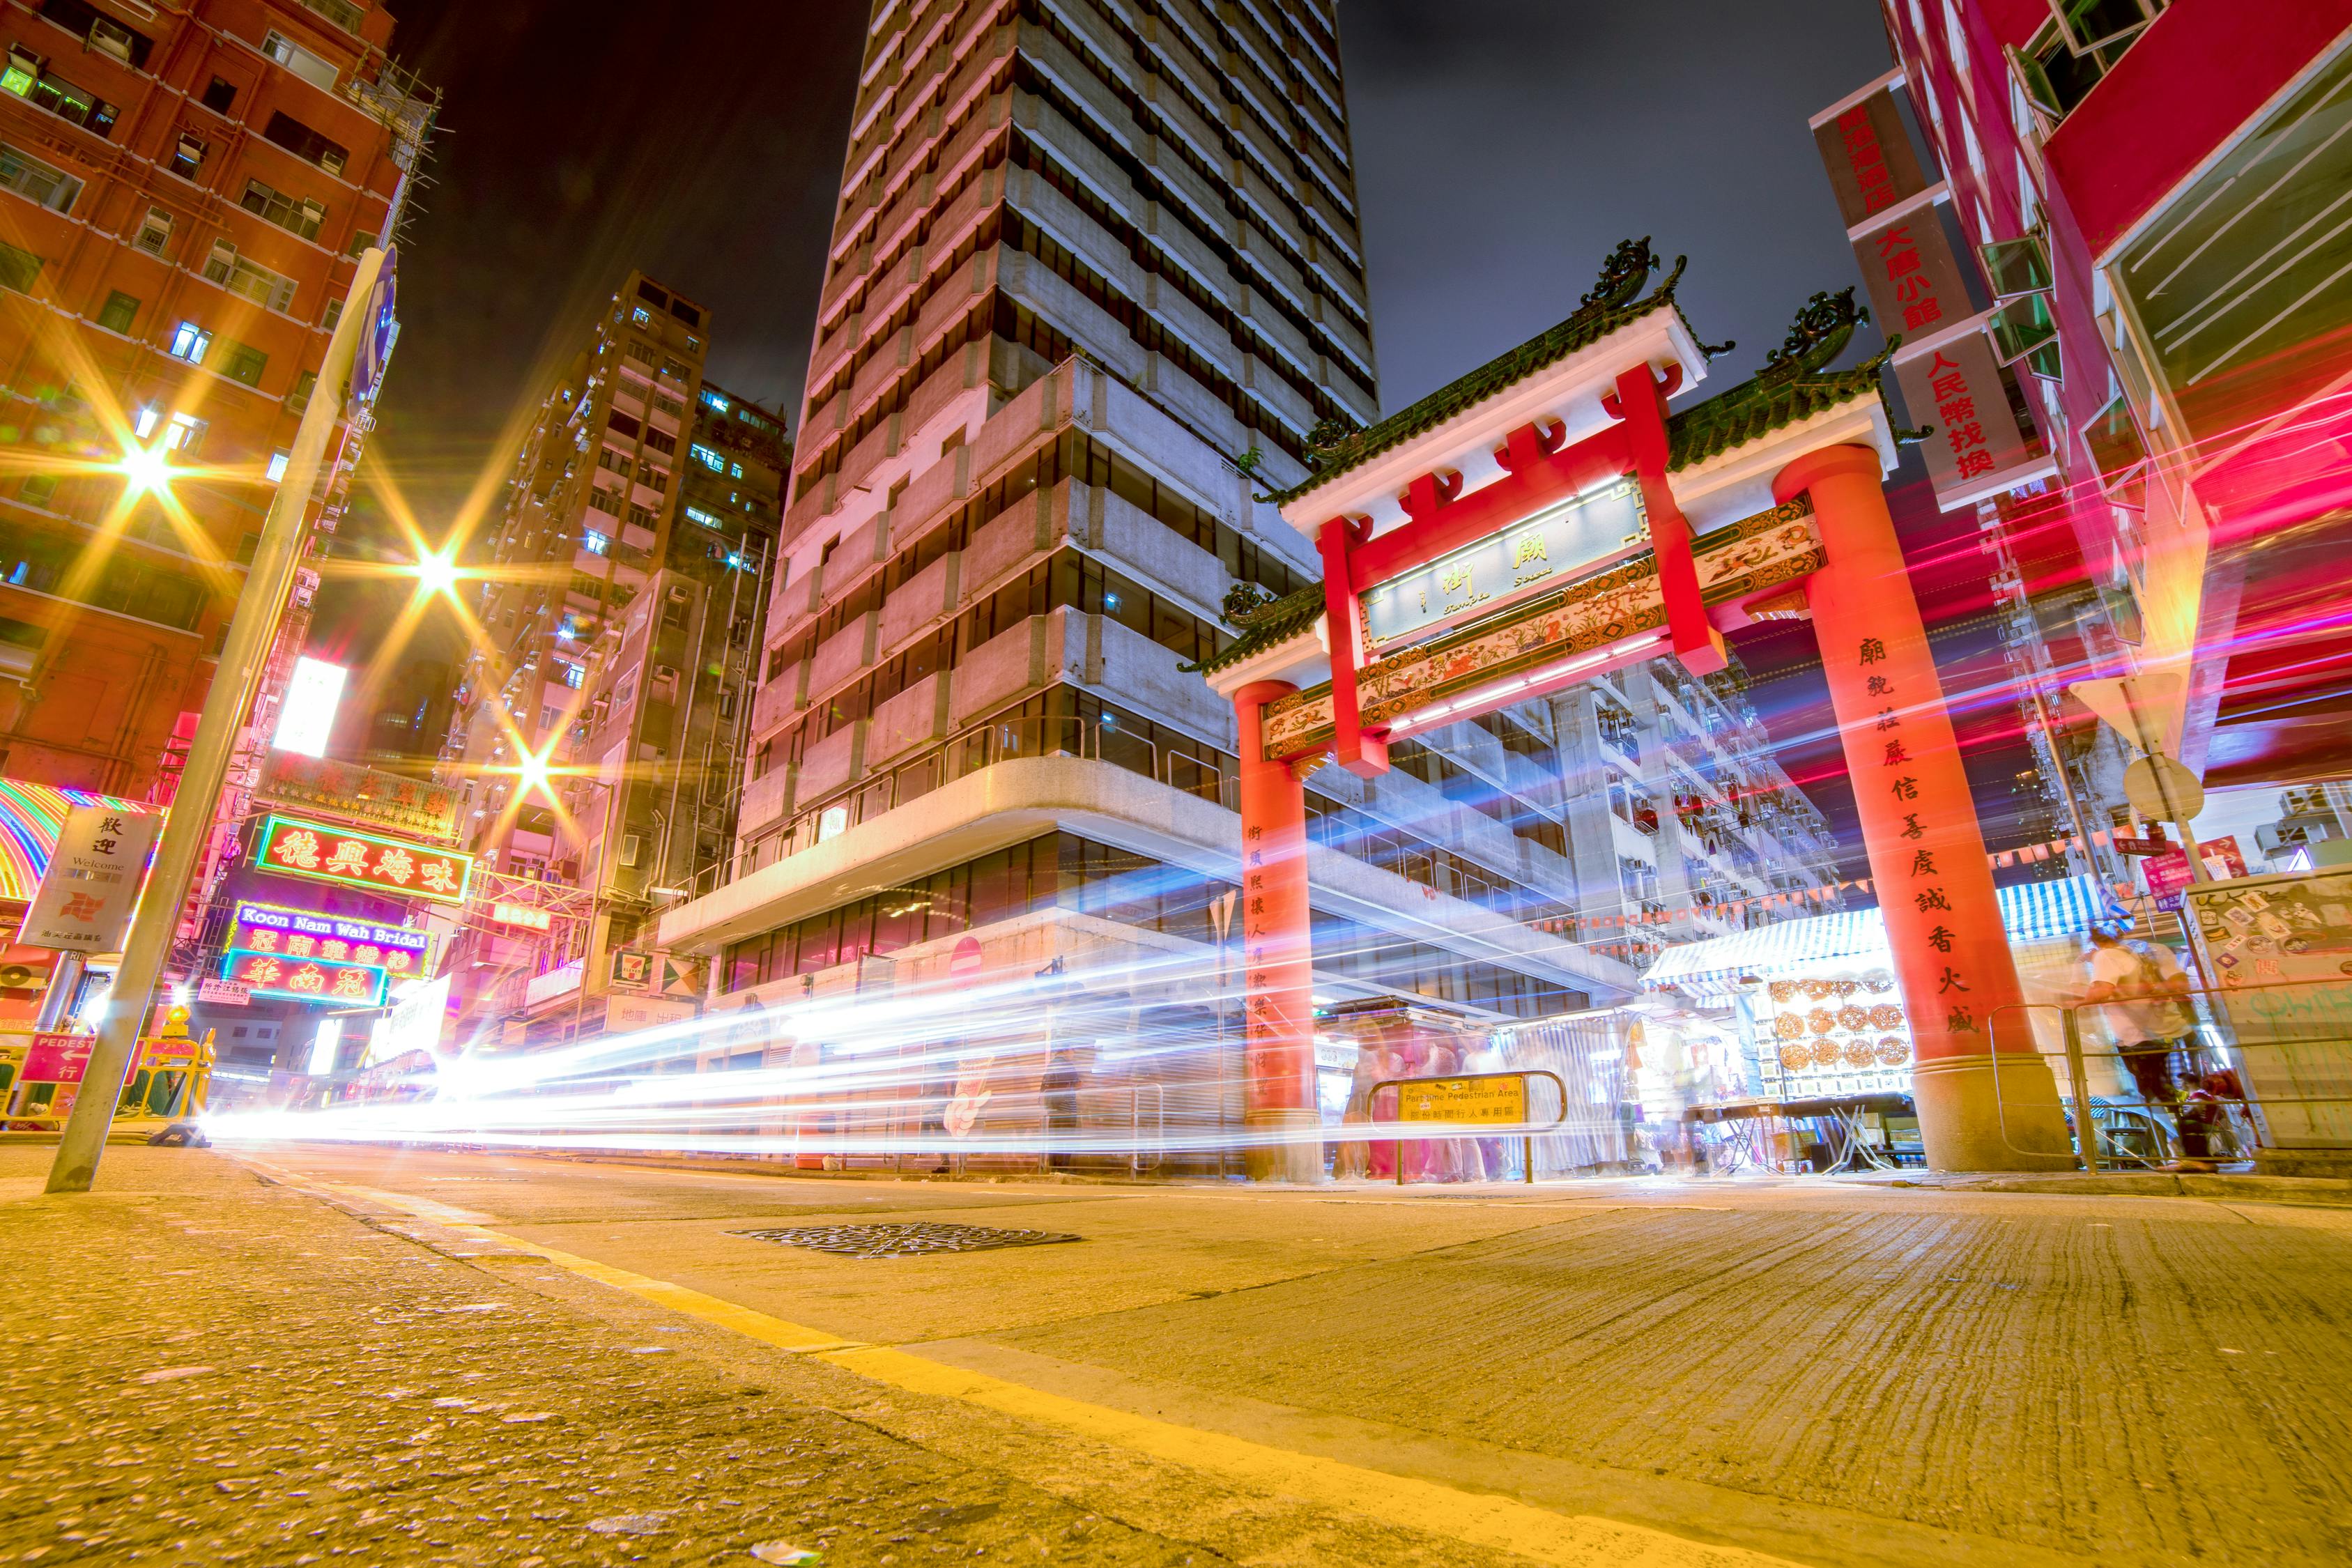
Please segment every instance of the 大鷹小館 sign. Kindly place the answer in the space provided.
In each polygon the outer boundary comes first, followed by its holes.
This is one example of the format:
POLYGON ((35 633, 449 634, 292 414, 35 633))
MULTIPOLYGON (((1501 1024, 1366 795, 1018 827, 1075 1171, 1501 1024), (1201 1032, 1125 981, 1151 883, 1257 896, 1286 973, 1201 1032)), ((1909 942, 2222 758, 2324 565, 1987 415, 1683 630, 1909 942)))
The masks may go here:
POLYGON ((436 839, 454 839, 458 834, 458 796, 452 788, 340 762, 273 749, 267 757, 257 792, 264 800, 308 812, 436 839))

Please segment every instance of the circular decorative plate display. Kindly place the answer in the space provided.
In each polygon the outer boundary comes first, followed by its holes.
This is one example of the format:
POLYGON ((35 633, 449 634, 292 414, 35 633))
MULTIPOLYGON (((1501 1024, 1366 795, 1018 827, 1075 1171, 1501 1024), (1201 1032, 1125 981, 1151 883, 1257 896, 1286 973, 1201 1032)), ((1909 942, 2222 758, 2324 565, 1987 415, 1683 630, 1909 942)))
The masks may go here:
POLYGON ((1807 1034, 1802 1017, 1793 1014, 1780 1014, 1774 1018, 1774 1033, 1781 1040, 1801 1039, 1807 1034))
POLYGON ((1828 1008, 1814 1008, 1807 1016, 1809 1025, 1812 1033, 1818 1036, 1826 1036, 1837 1026, 1836 1016, 1828 1008))
POLYGON ((1808 997, 1816 1000, 1825 999, 1834 993, 1834 982, 1824 979, 1807 979, 1802 984, 1808 997))
POLYGON ((1788 980, 1774 980, 1768 984, 1769 994, 1774 1003, 1786 1003, 1795 995, 1799 989, 1799 983, 1788 980))
POLYGON ((1791 1072, 1801 1070, 1811 1066, 1813 1058, 1811 1047, 1801 1041, 1782 1046, 1780 1051, 1780 1058, 1784 1069, 1791 1072))
POLYGON ((1845 1042, 1843 1048, 1843 1059, 1848 1067, 1859 1069, 1872 1065, 1875 1056, 1875 1050, 1872 1042, 1865 1038, 1857 1037, 1845 1042))
POLYGON ((1887 1067, 1899 1067, 1906 1064, 1910 1057, 1910 1049, 1906 1043, 1899 1037, 1889 1036, 1878 1039, 1875 1054, 1879 1064, 1887 1067))
POLYGON ((1852 996, 1863 988, 1858 980, 1840 979, 1832 983, 1832 993, 1836 997, 1843 999, 1852 996))
POLYGON ((1849 1005, 1838 1009, 1838 1017, 1841 1027, 1852 1031, 1862 1030, 1872 1026, 1871 1009, 1853 1005, 1849 1005))
POLYGON ((1900 1005, 1893 1004, 1877 1004, 1869 1010, 1869 1026, 1883 1029, 1900 1028, 1904 1023, 1904 1012, 1900 1005))
POLYGON ((1864 973, 1863 977, 1863 984, 1872 992, 1885 992, 1892 989, 1895 981, 1890 972, 1883 969, 1874 969, 1864 973))

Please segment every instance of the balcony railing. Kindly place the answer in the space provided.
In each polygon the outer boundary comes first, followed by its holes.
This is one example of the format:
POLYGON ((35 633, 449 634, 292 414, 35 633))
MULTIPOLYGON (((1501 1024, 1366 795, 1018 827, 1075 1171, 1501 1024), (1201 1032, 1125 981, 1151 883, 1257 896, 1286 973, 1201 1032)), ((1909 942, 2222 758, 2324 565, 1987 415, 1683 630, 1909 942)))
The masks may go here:
POLYGON ((927 752, 895 764, 796 814, 784 829, 698 873, 693 889, 697 897, 779 862, 955 782, 1003 762, 1037 757, 1076 758, 1110 763, 1189 795, 1238 811, 1238 784, 1227 760, 1198 743, 1156 743, 1097 721, 1071 717, 998 721, 973 727, 927 752))

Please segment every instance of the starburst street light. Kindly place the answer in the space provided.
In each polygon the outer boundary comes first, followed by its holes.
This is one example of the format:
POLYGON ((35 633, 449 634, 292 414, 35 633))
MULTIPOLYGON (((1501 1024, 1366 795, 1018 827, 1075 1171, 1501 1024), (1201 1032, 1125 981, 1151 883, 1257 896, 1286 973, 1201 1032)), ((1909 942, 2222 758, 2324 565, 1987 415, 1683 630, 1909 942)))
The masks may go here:
POLYGON ((419 597, 426 597, 451 593, 460 575, 455 558, 454 548, 441 551, 421 550, 412 571, 416 579, 419 597))
POLYGON ((132 441, 126 442, 122 457, 113 467, 126 479, 127 500, 151 493, 168 494, 172 484, 173 468, 167 450, 160 441, 152 447, 132 441))

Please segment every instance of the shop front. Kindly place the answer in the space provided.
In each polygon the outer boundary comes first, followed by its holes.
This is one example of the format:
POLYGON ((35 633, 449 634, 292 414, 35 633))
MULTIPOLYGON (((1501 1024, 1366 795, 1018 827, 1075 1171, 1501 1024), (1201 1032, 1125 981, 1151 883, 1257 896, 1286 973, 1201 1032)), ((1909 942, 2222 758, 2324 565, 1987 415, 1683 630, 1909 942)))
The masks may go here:
MULTIPOLYGON (((1913 1024, 1891 961, 1885 923, 1878 909, 1865 909, 1790 921, 1668 949, 1641 982, 1662 1008, 1648 1026, 1724 1038, 1736 1060, 1691 1096, 1684 1112, 1695 1124, 1723 1129, 1714 1142, 1738 1137, 1745 1155, 1779 1169, 1810 1169, 1924 1163, 1912 1083, 1916 1055, 1913 1024)), ((1991 1020, 2003 1041, 2028 1039, 2064 1073, 2061 1009, 2081 992, 2084 934, 2094 921, 2120 919, 2125 913, 2093 878, 2080 877, 1998 889, 1996 896, 2026 1005, 1991 1020)), ((2094 1095, 2119 1092, 2119 1083, 2093 1082, 2094 1095)))

